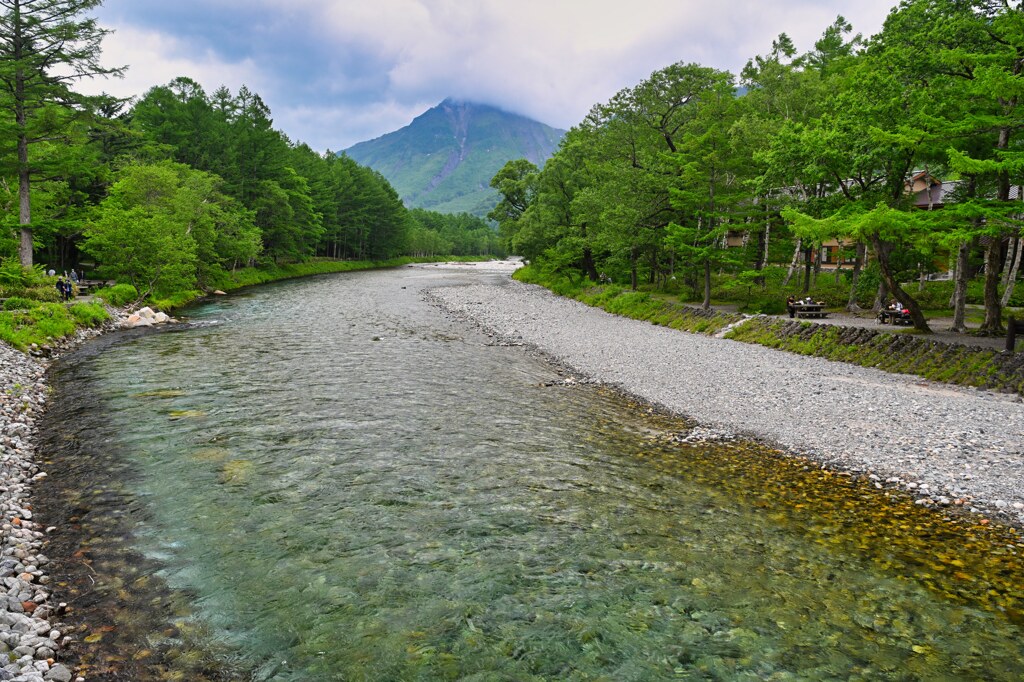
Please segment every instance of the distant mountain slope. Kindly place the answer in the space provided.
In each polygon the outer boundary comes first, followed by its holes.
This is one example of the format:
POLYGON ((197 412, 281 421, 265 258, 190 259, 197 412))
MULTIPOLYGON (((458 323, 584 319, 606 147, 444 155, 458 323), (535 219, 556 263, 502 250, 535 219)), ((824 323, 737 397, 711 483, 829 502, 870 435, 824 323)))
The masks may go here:
POLYGON ((386 177, 409 207, 420 207, 444 213, 467 212, 484 217, 497 203, 497 193, 489 187, 490 179, 511 159, 526 158, 540 166, 552 155, 565 132, 516 114, 505 112, 490 106, 447 99, 437 106, 420 115, 405 127, 376 139, 356 144, 343 152, 355 161, 376 170, 386 177))

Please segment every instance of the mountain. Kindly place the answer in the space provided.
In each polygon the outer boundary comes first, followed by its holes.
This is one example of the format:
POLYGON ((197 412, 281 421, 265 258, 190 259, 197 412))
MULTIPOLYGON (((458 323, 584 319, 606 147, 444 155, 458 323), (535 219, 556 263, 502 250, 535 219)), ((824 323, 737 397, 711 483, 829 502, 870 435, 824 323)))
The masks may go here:
POLYGON ((444 213, 466 212, 484 217, 497 203, 498 193, 489 186, 491 178, 511 159, 526 158, 540 167, 552 155, 565 132, 519 115, 506 112, 491 106, 455 100, 449 98, 417 117, 407 126, 372 140, 356 144, 343 152, 360 164, 377 170, 392 184, 407 206, 425 208, 444 213))

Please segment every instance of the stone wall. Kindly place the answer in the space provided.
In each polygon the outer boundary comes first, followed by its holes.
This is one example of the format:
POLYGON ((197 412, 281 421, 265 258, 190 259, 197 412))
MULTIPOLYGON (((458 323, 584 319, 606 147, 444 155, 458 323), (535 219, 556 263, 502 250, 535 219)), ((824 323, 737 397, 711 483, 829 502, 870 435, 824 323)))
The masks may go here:
POLYGON ((930 380, 1024 395, 1024 352, 1008 353, 975 346, 944 343, 921 336, 856 327, 846 327, 764 317, 756 317, 728 331, 727 338, 808 355, 873 367, 891 372, 917 375, 930 380))

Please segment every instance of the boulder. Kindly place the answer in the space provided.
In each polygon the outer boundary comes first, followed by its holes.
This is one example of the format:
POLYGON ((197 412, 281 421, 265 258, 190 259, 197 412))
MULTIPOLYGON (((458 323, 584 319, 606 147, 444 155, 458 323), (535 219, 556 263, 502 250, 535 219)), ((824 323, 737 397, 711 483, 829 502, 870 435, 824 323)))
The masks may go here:
POLYGON ((151 326, 155 323, 153 319, 141 316, 137 314, 131 314, 125 319, 124 326, 129 328, 146 327, 151 326))

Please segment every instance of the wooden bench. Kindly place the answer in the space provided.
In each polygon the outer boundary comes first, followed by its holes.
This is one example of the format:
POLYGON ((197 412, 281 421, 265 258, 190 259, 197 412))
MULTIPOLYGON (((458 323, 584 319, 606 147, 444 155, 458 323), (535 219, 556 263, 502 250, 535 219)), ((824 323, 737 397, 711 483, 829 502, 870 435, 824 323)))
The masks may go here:
POLYGON ((906 325, 908 326, 914 323, 909 313, 902 310, 884 309, 879 311, 877 319, 880 324, 906 325))
POLYGON ((802 319, 805 318, 826 318, 829 313, 824 310, 824 304, 794 304, 793 308, 795 316, 802 319))

